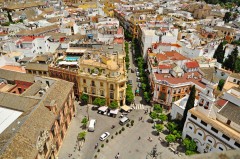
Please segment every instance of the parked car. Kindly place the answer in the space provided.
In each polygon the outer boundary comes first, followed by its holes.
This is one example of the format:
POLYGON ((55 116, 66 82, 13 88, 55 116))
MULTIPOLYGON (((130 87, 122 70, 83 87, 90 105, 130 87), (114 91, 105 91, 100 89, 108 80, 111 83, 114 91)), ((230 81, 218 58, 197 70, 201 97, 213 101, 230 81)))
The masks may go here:
POLYGON ((138 72, 138 68, 136 66, 135 71, 138 72))
POLYGON ((140 82, 139 84, 138 82, 138 86, 140 89, 142 84, 140 82))
POLYGON ((122 119, 121 117, 119 124, 123 126, 124 125, 130 121, 128 117, 123 117, 122 119))
POLYGON ((131 85, 132 85, 132 80, 128 80, 128 84, 131 85))
POLYGON ((88 131, 90 132, 94 132, 95 129, 96 119, 92 119, 91 118, 90 123, 88 127, 88 131))
POLYGON ((140 82, 141 81, 140 77, 137 77, 137 82, 140 82))
POLYGON ((93 105, 91 109, 94 111, 94 110, 98 110, 99 106, 93 105))
POLYGON ((136 72, 136 76, 139 77, 139 72, 136 72))
POLYGON ((99 139, 101 141, 103 141, 110 136, 110 133, 108 132, 106 132, 102 134, 99 139))

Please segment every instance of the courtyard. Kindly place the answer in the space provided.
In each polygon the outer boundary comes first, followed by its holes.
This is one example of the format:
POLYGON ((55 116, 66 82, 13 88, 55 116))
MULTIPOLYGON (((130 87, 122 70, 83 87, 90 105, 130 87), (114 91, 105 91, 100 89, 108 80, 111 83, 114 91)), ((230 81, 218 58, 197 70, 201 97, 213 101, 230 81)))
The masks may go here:
MULTIPOLYGON (((93 159, 96 157, 100 159, 110 159, 115 157, 118 152, 121 159, 142 159, 146 158, 147 154, 151 152, 153 147, 157 144, 157 152, 161 153, 161 158, 179 158, 178 155, 173 153, 167 145, 166 143, 161 143, 158 136, 153 128, 153 124, 149 122, 149 115, 144 114, 144 110, 134 110, 126 116, 128 116, 130 120, 135 120, 132 127, 129 121, 129 127, 125 126, 127 125, 121 126, 119 123, 119 116, 121 113, 115 118, 99 114, 97 112, 87 108, 87 106, 80 106, 76 101, 75 103, 77 106, 77 113, 72 121, 70 125, 67 133, 59 152, 58 158, 61 159, 93 159), (85 116, 97 120, 95 130, 94 132, 87 132, 85 141, 82 146, 78 143, 77 138, 78 133, 84 131, 81 126, 81 121, 85 116), (100 142, 99 138, 103 132, 109 132, 110 136, 105 140, 100 142), (115 125, 115 128, 111 129, 112 125, 115 125), (96 143, 98 143, 98 147, 95 148, 96 143), (141 116, 143 120, 138 120, 141 116), (152 141, 147 140, 151 137, 152 141), (121 130, 123 126, 125 130, 121 130)), ((166 135, 162 132, 160 136, 163 140, 166 135)), ((149 105, 144 107, 147 109, 150 109, 149 105)), ((173 145, 173 147, 177 148, 177 145, 173 145)), ((185 155, 182 152, 181 155, 185 155)))

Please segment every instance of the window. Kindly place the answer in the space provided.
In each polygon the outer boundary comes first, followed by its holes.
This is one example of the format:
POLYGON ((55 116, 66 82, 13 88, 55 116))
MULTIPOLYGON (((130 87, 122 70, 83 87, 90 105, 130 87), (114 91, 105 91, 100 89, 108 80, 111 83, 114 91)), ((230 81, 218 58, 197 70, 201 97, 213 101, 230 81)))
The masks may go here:
POLYGON ((201 124, 205 126, 207 126, 207 122, 206 124, 205 122, 201 120, 201 124))
POLYGON ((196 120, 197 120, 197 117, 192 114, 191 113, 191 117, 196 120))
POLYGON ((210 127, 212 128, 210 129, 216 133, 218 133, 218 130, 213 127, 210 127))
POLYGON ((227 140, 229 141, 231 139, 229 137, 224 134, 223 133, 222 137, 227 140))
POLYGON ((234 79, 233 82, 236 82, 236 79, 234 79))
POLYGON ((110 90, 113 90, 114 88, 113 84, 110 85, 110 90))
POLYGON ((87 93, 87 87, 84 87, 84 92, 87 93))
POLYGON ((197 134, 200 136, 202 136, 202 134, 200 133, 197 134))
POLYGON ((240 144, 236 142, 233 144, 238 147, 239 148, 240 148, 240 144))
POLYGON ((181 93, 181 89, 180 90, 179 88, 178 93, 181 93))
POLYGON ((212 142, 209 138, 208 141, 209 143, 213 143, 212 142))
POLYGON ((110 93, 110 99, 114 99, 114 93, 110 93))
POLYGON ((190 129, 192 130, 192 127, 190 125, 189 128, 190 129))
POLYGON ((223 151, 223 148, 219 147, 219 150, 223 151))
POLYGON ((86 79, 83 79, 83 83, 86 83, 86 79))
POLYGON ((93 81, 91 82, 92 86, 95 86, 95 82, 93 81))
POLYGON ((100 82, 100 86, 103 87, 103 82, 100 82))
POLYGON ((104 91, 102 90, 100 90, 100 95, 103 96, 104 96, 104 91))

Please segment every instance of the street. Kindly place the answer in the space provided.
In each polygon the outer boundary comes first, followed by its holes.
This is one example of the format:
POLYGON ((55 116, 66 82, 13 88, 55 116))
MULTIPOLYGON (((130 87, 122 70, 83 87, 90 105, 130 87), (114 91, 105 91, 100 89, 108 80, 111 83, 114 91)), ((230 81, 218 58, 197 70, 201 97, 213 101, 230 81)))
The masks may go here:
MULTIPOLYGON (((153 124, 149 122, 149 114, 145 114, 143 109, 147 109, 150 111, 151 107, 147 105, 141 96, 135 96, 135 104, 137 105, 142 104, 143 108, 134 110, 126 116, 131 120, 135 120, 132 127, 129 121, 130 127, 125 126, 121 126, 119 123, 120 118, 119 117, 121 113, 119 112, 116 118, 111 117, 99 114, 95 111, 91 110, 87 105, 81 107, 78 102, 75 102, 77 110, 77 112, 71 123, 66 136, 61 147, 59 151, 58 158, 61 159, 92 159, 96 158, 101 159, 113 159, 119 152, 120 156, 119 159, 145 159, 147 155, 151 152, 153 147, 157 144, 157 152, 160 153, 162 158, 179 158, 179 156, 175 154, 164 144, 160 142, 159 137, 156 132, 153 128, 153 124), (94 132, 87 132, 85 142, 80 150, 78 145, 77 138, 78 133, 84 131, 81 127, 81 121, 85 116, 89 116, 89 119, 96 119, 96 124, 94 132), (108 142, 104 141, 100 141, 99 138, 104 132, 109 132, 108 142), (118 132, 124 127, 125 131, 118 132), (115 129, 110 127, 115 124, 115 129), (95 146, 98 142, 98 146, 95 150, 95 146), (153 140, 151 141, 147 140, 150 138, 153 140), (141 116, 142 120, 138 120, 141 116)), ((129 56, 130 60, 130 67, 135 70, 133 74, 129 69, 128 72, 128 76, 133 82, 132 87, 134 94, 137 86, 135 67, 132 54, 130 52, 129 56)), ((165 139, 166 133, 160 133, 161 138, 165 139)), ((175 144, 174 148, 178 147, 175 144)), ((128 50, 131 52, 131 49, 128 50)))

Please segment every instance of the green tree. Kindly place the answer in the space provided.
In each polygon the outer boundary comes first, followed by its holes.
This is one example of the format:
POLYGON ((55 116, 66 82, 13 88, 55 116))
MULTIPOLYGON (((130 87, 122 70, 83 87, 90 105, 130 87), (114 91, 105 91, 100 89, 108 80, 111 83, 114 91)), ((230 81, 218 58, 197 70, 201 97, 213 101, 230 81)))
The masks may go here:
POLYGON ((131 104, 134 100, 134 95, 132 91, 132 87, 129 85, 127 85, 126 92, 126 102, 127 104, 131 104))
POLYGON ((145 101, 149 103, 151 99, 150 92, 144 92, 144 97, 145 101))
POLYGON ((161 114, 158 116, 158 120, 159 119, 162 121, 167 121, 168 118, 167 115, 163 114, 161 114))
POLYGON ((224 87, 225 80, 224 79, 220 79, 218 85, 218 90, 222 91, 223 85, 224 87))
POLYGON ((188 110, 189 110, 194 107, 195 98, 195 94, 196 90, 195 91, 195 86, 194 84, 191 88, 191 91, 185 107, 183 115, 181 122, 181 126, 183 129, 184 125, 185 121, 186 121, 188 110))
POLYGON ((95 98, 93 102, 94 105, 100 106, 104 106, 106 103, 106 99, 100 98, 95 98))
POLYGON ((83 131, 79 133, 77 137, 78 140, 85 140, 86 135, 86 131, 83 131))
POLYGON ((109 106, 110 109, 117 109, 118 108, 118 104, 117 101, 112 101, 109 106))
POLYGON ((174 136, 175 134, 176 139, 181 139, 182 137, 182 133, 180 131, 176 130, 175 129, 172 133, 174 136))
POLYGON ((161 108, 160 104, 154 104, 153 109, 154 111, 158 113, 162 113, 162 106, 161 108))
POLYGON ((197 149, 197 146, 195 141, 193 140, 191 140, 187 138, 186 137, 183 141, 183 145, 184 145, 186 149, 186 153, 185 151, 186 155, 188 155, 195 154, 197 149))
POLYGON ((88 121, 87 117, 84 117, 81 122, 83 125, 82 124, 83 128, 86 128, 88 121))
POLYGON ((171 143, 176 141, 176 139, 175 135, 171 134, 170 134, 166 136, 165 139, 168 143, 171 143))
POLYGON ((89 96, 86 94, 82 94, 80 98, 81 98, 82 102, 86 104, 87 103, 88 103, 89 96))
POLYGON ((226 12, 224 17, 223 18, 223 22, 224 20, 227 24, 230 20, 231 22, 231 14, 232 16, 231 12, 226 12))
POLYGON ((217 62, 222 63, 223 63, 225 51, 223 48, 223 42, 221 42, 215 51, 214 56, 213 57, 217 59, 217 62))
POLYGON ((166 126, 170 133, 171 133, 175 130, 177 130, 178 126, 176 123, 172 122, 168 122, 166 126))
POLYGON ((162 124, 157 124, 156 123, 155 128, 157 131, 159 135, 160 131, 161 133, 164 128, 164 125, 162 124))
POLYGON ((238 57, 235 63, 235 67, 234 70, 236 73, 240 73, 240 57, 238 57))
POLYGON ((158 115, 155 111, 154 111, 150 113, 150 116, 152 120, 153 120, 157 119, 158 115))
POLYGON ((236 46, 233 51, 232 51, 230 55, 228 55, 227 59, 224 61, 223 66, 227 69, 231 69, 229 70, 234 71, 235 67, 235 64, 237 60, 238 53, 238 49, 236 46))
POLYGON ((145 83, 142 83, 141 87, 143 91, 145 91, 147 86, 145 83))

